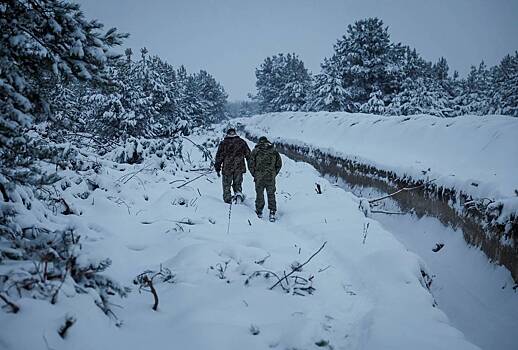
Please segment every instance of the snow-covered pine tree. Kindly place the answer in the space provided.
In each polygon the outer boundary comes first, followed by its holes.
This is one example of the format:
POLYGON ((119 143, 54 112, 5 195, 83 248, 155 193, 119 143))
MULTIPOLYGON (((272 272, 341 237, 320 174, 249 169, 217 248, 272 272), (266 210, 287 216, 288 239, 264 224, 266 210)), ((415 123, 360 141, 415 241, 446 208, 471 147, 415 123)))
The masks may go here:
POLYGON ((449 66, 448 65, 447 60, 443 57, 441 57, 432 67, 432 73, 435 79, 439 81, 444 81, 448 79, 449 66))
POLYGON ((310 97, 305 107, 305 109, 312 111, 343 111, 347 110, 347 104, 350 99, 346 91, 342 86, 342 79, 338 70, 338 66, 336 62, 336 55, 328 59, 326 57, 321 65, 321 72, 314 77, 314 83, 310 97))
POLYGON ((266 112, 293 111, 302 110, 310 93, 311 83, 311 77, 303 63, 296 54, 280 54, 267 57, 255 73, 257 78, 256 87, 258 92, 254 99, 258 100, 262 112, 266 112))
POLYGON ((382 98, 382 93, 380 90, 376 90, 371 93, 368 101, 361 106, 360 111, 363 113, 376 114, 380 115, 385 114, 386 110, 386 107, 384 102, 382 98))
POLYGON ((447 117, 452 116, 453 112, 450 106, 450 100, 449 95, 438 82, 431 78, 419 78, 415 80, 408 78, 403 84, 401 92, 394 97, 387 109, 387 113, 391 115, 403 115, 428 114, 440 117, 447 117))
POLYGON ((457 84, 460 88, 453 102, 453 106, 458 115, 472 114, 477 115, 483 115, 488 114, 490 105, 490 96, 491 88, 490 73, 486 67, 485 63, 482 61, 478 67, 472 66, 467 78, 460 81, 457 84))
POLYGON ((197 125, 204 125, 222 120, 225 116, 225 106, 228 95, 226 93, 223 87, 218 83, 214 77, 204 70, 202 70, 193 76, 195 85, 197 101, 200 107, 198 115, 192 116, 198 120, 197 125))
POLYGON ((0 169, 1 175, 0 182, 4 187, 8 183, 24 183, 35 181, 35 169, 30 169, 33 160, 49 155, 41 153, 29 131, 32 129, 34 119, 44 120, 52 107, 40 89, 40 85, 45 84, 45 80, 54 79, 77 79, 99 81, 106 81, 104 68, 107 62, 118 57, 109 50, 112 46, 120 44, 122 39, 127 36, 111 29, 105 33, 101 33, 102 25, 96 21, 88 21, 80 10, 79 5, 57 0, 21 1, 4 1, 0 6, 1 27, 0 44, 0 169))
POLYGON ((391 43, 387 27, 384 27, 383 22, 377 18, 366 18, 348 26, 346 33, 334 46, 339 75, 343 78, 342 86, 346 91, 351 100, 349 104, 362 104, 367 102, 371 93, 378 88, 384 96, 394 93, 394 76, 392 72, 398 62, 392 62, 396 56, 392 54, 394 47, 391 43))
POLYGON ((491 94, 490 109, 491 113, 499 113, 516 117, 518 117, 518 50, 512 55, 507 55, 498 66, 493 67, 491 71, 493 88, 494 89, 491 94))
MULTIPOLYGON (((9 260, 0 277, 0 291, 2 297, 17 298, 25 296, 48 299, 53 303, 57 301, 61 287, 67 285, 78 293, 89 293, 106 314, 111 313, 108 301, 109 295, 117 294, 124 296, 127 291, 116 282, 100 273, 110 265, 109 259, 90 260, 78 259, 83 253, 79 236, 73 229, 59 228, 59 223, 48 218, 52 214, 34 189, 36 184, 40 190, 46 187, 46 179, 40 175, 40 160, 60 167, 67 163, 75 170, 81 169, 81 162, 75 162, 77 154, 70 145, 54 145, 42 125, 57 113, 64 127, 69 121, 73 127, 76 120, 68 120, 68 115, 58 113, 77 104, 75 89, 80 85, 79 80, 102 84, 108 81, 106 65, 119 57, 110 51, 112 46, 119 45, 126 35, 117 33, 113 28, 102 34, 102 24, 86 19, 77 4, 55 0, 23 1, 3 1, 0 6, 0 190, 3 200, 0 209, 0 261, 9 260)), ((73 214, 64 198, 56 199, 53 195, 59 196, 59 190, 55 187, 56 193, 51 195, 48 189, 47 200, 58 200, 64 207, 63 215, 73 214)), ((54 183, 60 180, 55 174, 50 174, 48 183, 54 183)))

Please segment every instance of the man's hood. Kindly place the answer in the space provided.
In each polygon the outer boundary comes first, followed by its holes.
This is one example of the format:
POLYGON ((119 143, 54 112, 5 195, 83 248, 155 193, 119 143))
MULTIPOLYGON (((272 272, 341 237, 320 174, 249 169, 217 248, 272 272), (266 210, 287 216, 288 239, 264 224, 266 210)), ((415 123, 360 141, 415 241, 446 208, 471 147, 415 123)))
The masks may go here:
POLYGON ((255 147, 261 149, 265 150, 274 148, 273 147, 273 144, 271 142, 267 141, 261 141, 257 143, 255 147))

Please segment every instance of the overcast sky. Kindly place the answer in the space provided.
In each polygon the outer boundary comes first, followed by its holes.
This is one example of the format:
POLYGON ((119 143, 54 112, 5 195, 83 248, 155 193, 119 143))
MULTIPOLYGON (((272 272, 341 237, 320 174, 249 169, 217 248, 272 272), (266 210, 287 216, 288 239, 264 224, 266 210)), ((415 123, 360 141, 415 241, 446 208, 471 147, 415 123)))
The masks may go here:
POLYGON ((462 76, 469 72, 469 67, 483 60, 490 66, 496 64, 507 54, 518 50, 518 0, 301 0, 79 0, 87 16, 101 20, 108 28, 113 26, 131 34, 126 46, 134 48, 134 52, 145 45, 152 54, 157 54, 173 65, 184 64, 190 72, 205 69, 223 84, 231 100, 245 99, 248 93, 256 91, 254 70, 265 57, 281 52, 296 52, 311 71, 317 74, 321 60, 332 53, 333 45, 345 32, 347 25, 366 17, 380 17, 389 28, 392 40, 415 47, 425 59, 434 61, 443 55, 448 61, 451 71, 458 70, 462 76))

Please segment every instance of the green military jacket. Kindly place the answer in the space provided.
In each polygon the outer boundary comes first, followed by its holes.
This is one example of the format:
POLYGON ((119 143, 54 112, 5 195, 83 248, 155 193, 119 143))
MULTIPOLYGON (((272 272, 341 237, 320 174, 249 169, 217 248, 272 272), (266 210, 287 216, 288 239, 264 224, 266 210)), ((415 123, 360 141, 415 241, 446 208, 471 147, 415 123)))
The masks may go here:
POLYGON ((273 181, 278 174, 282 166, 282 162, 280 154, 275 149, 271 142, 262 140, 255 147, 251 153, 248 163, 248 167, 250 172, 256 181, 273 181))

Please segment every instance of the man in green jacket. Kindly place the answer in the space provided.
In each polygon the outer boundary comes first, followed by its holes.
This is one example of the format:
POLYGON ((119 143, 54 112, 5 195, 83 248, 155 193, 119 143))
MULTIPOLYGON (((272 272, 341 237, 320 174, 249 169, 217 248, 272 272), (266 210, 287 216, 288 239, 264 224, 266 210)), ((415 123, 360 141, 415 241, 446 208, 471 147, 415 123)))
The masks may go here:
POLYGON ((256 193, 256 212, 258 217, 262 219, 262 212, 265 205, 264 196, 264 192, 266 189, 268 202, 268 208, 270 211, 269 221, 275 221, 276 205, 275 193, 276 189, 275 184, 275 179, 279 172, 282 166, 282 161, 279 153, 274 148, 273 144, 264 136, 259 138, 259 139, 257 144, 252 152, 248 161, 248 167, 253 177, 254 177, 256 193))

